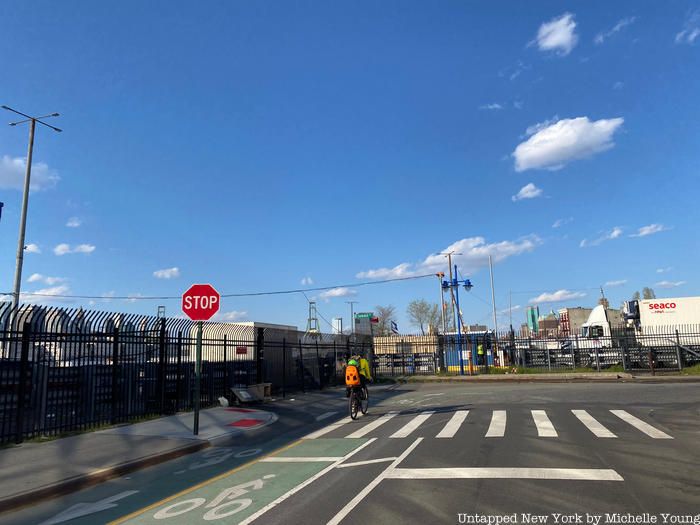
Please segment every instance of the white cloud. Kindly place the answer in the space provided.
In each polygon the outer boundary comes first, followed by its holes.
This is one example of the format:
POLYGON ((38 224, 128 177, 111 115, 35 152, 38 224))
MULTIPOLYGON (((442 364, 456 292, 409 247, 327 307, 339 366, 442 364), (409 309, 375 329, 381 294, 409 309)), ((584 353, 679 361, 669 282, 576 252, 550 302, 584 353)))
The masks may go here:
POLYGON ((328 301, 332 298, 352 296, 357 294, 356 290, 350 288, 344 287, 339 287, 324 291, 319 294, 319 297, 327 301, 328 301))
POLYGON ((538 197, 542 195, 543 191, 542 189, 536 187, 533 183, 529 183, 521 189, 516 195, 512 196, 512 201, 515 202, 526 199, 530 199, 538 197))
POLYGON ((70 218, 69 218, 66 224, 66 227, 75 228, 80 227, 82 223, 81 219, 77 217, 72 217, 70 218))
POLYGON ((682 43, 691 44, 700 36, 700 9, 694 11, 690 11, 686 17, 683 30, 676 34, 675 41, 678 44, 682 43))
POLYGON ((570 13, 565 14, 541 25, 538 31, 536 42, 540 51, 553 51, 562 56, 568 55, 578 42, 578 36, 575 32, 576 24, 574 20, 574 15, 570 13))
MULTIPOLYGON (((45 304, 55 302, 66 302, 66 300, 59 296, 64 296, 70 294, 70 288, 66 285, 60 285, 55 287, 45 288, 30 292, 20 292, 20 302, 25 303, 40 303, 45 304)), ((13 300, 11 295, 0 296, 0 302, 13 300)))
POLYGON ((542 122, 532 125, 527 128, 525 132, 525 136, 530 136, 546 128, 560 120, 557 114, 552 119, 548 119, 542 122))
POLYGON ((306 286, 313 285, 314 283, 314 282, 311 277, 308 276, 301 279, 301 285, 306 286))
POLYGON ((637 233, 629 235, 632 237, 643 237, 665 231, 671 229, 661 224, 654 224, 650 224, 650 225, 639 228, 637 233))
POLYGON ((673 282, 665 280, 656 283, 655 286, 659 288, 666 288, 664 289, 678 287, 683 285, 686 284, 686 281, 679 281, 673 282))
POLYGON ((26 281, 30 283, 37 282, 41 282, 47 285, 52 286, 61 283, 65 282, 67 279, 60 277, 56 277, 44 276, 38 273, 33 273, 26 281))
POLYGON ((87 244, 83 244, 77 245, 72 248, 69 244, 61 243, 54 248, 55 255, 60 256, 68 254, 80 253, 89 254, 93 252, 97 248, 93 245, 87 244))
POLYGON ((515 305, 511 307, 513 308, 506 308, 498 312, 499 315, 506 315, 510 314, 510 311, 515 312, 521 309, 523 307, 520 305, 515 305))
MULTIPOLYGON (((471 237, 459 240, 439 252, 442 253, 455 252, 452 258, 453 264, 457 264, 462 272, 470 274, 479 269, 488 265, 488 255, 492 256, 494 263, 502 262, 510 257, 532 251, 543 242, 535 234, 513 241, 503 241, 491 244, 487 244, 484 237, 471 237)), ((437 272, 446 270, 447 260, 443 255, 433 254, 426 257, 423 261, 416 263, 402 263, 390 268, 379 268, 358 273, 356 277, 362 279, 382 279, 406 277, 437 272)))
POLYGON ((514 108, 519 110, 523 108, 524 104, 522 101, 515 101, 514 100, 513 105, 514 108))
POLYGON ((25 252, 29 254, 40 254, 41 250, 37 244, 31 244, 25 245, 25 252))
POLYGON ((483 105, 478 108, 481 110, 499 110, 504 109, 502 105, 498 103, 493 103, 489 104, 483 105))
MULTIPOLYGON (((26 158, 13 158, 4 154, 0 160, 0 188, 5 189, 13 189, 22 190, 24 186, 24 182, 26 170, 26 158)), ((55 187, 60 178, 55 171, 49 168, 47 164, 40 162, 33 162, 32 166, 30 186, 30 191, 40 191, 55 187)))
POLYGON ((613 240, 621 237, 623 232, 622 228, 618 227, 614 227, 613 229, 608 232, 603 233, 600 237, 590 241, 586 239, 583 239, 580 244, 581 248, 593 246, 597 246, 608 240, 613 240))
POLYGON ((222 322, 230 322, 230 323, 243 321, 247 319, 248 315, 247 311, 231 311, 229 312, 220 312, 215 315, 212 320, 222 322))
POLYGON ((603 285, 606 287, 617 287, 625 285, 628 281, 629 280, 624 279, 622 280, 618 280, 608 281, 603 285))
POLYGON ((624 87, 624 83, 620 81, 616 81, 613 85, 613 89, 618 90, 622 89, 624 87))
POLYGON ((572 222, 574 220, 572 216, 568 218, 564 218, 556 220, 552 225, 552 228, 556 229, 567 224, 572 222))
POLYGON ((621 19, 613 28, 606 32, 602 32, 597 34, 594 39, 595 44, 603 44, 605 40, 621 30, 627 26, 635 22, 636 17, 632 16, 621 19))
POLYGON ((531 135, 528 139, 517 146, 512 155, 515 159, 515 169, 519 172, 531 169, 540 169, 557 170, 562 168, 569 162, 574 160, 583 159, 612 148, 614 144, 612 137, 615 132, 624 122, 623 118, 602 119, 597 121, 590 121, 588 117, 580 117, 571 119, 563 119, 553 124, 548 121, 528 128, 527 133, 531 135))
POLYGON ((132 293, 127 295, 128 299, 126 299, 127 302, 134 303, 140 298, 145 297, 140 293, 132 293))
POLYGON ((530 300, 530 303, 534 304, 547 303, 562 302, 585 297, 587 293, 581 292, 575 292, 564 289, 549 293, 544 293, 530 300))
POLYGON ((656 271, 656 273, 666 273, 671 271, 672 269, 673 271, 673 267, 667 267, 665 268, 658 268, 656 271))
POLYGON ((158 270, 153 272, 153 276, 159 279, 169 279, 176 278, 180 276, 180 271, 178 267, 173 267, 165 269, 158 270))

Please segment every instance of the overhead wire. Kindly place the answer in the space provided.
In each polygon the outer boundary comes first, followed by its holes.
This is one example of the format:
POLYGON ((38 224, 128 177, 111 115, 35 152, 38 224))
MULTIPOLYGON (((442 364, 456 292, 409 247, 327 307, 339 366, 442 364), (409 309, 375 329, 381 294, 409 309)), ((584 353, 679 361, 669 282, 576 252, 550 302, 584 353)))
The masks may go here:
MULTIPOLYGON (((236 293, 228 293, 220 294, 221 298, 249 297, 291 294, 318 291, 325 291, 340 288, 354 288, 396 282, 421 279, 428 277, 434 277, 436 274, 424 274, 413 276, 387 279, 329 286, 299 289, 284 290, 260 292, 236 293)), ((51 294, 43 293, 22 292, 21 295, 25 296, 40 297, 48 297, 64 299, 83 299, 106 300, 128 300, 132 301, 143 300, 166 300, 181 299, 182 295, 172 296, 142 296, 138 295, 124 296, 108 296, 51 294)), ((0 296, 7 296, 12 295, 12 292, 0 292, 0 296)))

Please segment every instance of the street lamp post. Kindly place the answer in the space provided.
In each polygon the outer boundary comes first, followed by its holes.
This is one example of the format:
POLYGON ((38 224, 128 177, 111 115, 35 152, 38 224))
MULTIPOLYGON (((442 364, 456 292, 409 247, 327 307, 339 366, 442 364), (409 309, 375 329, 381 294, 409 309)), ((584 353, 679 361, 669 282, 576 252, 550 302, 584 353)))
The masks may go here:
POLYGON ((25 236, 31 173, 33 149, 35 130, 37 122, 57 132, 61 132, 62 130, 45 123, 41 119, 60 116, 56 113, 38 117, 32 117, 7 106, 3 105, 2 108, 24 117, 26 119, 8 124, 12 126, 28 122, 30 123, 28 150, 25 175, 20 223, 19 230, 18 242, 12 304, 13 309, 16 309, 19 304, 22 272, 25 236))
POLYGON ((461 313, 459 305, 459 286, 463 285, 466 290, 470 290, 473 286, 470 280, 466 279, 462 281, 459 281, 457 267, 455 264, 453 277, 448 281, 442 281, 442 289, 452 289, 455 293, 455 299, 457 311, 457 346, 459 355, 460 369, 460 375, 464 375, 464 364, 462 348, 462 334, 461 330, 462 326, 462 322, 461 313))

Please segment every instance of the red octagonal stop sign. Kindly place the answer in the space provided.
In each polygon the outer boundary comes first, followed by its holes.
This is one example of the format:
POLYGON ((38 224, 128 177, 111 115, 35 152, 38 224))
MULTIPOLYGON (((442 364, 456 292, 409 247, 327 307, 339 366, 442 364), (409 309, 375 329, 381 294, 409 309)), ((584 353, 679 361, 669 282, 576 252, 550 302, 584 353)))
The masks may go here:
POLYGON ((220 305, 220 294, 209 284, 194 284, 182 295, 182 311, 191 319, 195 321, 207 321, 218 312, 220 305))

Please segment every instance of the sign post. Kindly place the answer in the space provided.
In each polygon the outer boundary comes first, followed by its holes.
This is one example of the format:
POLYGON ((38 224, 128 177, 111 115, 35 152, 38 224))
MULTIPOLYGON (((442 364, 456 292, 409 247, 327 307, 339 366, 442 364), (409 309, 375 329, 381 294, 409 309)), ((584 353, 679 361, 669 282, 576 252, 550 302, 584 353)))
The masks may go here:
POLYGON ((203 321, 207 321, 218 312, 220 305, 220 295, 210 284, 194 284, 182 295, 182 311, 192 320, 197 322, 196 347, 195 378, 194 415, 193 434, 198 436, 199 426, 199 420, 201 385, 202 355, 202 339, 203 321))

